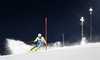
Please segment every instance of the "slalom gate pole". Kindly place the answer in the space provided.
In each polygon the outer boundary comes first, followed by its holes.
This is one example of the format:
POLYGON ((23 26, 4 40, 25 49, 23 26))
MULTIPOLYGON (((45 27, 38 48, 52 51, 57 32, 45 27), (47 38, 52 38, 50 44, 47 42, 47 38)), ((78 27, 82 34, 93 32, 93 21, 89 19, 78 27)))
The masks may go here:
POLYGON ((64 48, 64 33, 62 33, 63 45, 64 48))
POLYGON ((47 50, 47 18, 45 18, 45 34, 46 46, 46 52, 47 50))

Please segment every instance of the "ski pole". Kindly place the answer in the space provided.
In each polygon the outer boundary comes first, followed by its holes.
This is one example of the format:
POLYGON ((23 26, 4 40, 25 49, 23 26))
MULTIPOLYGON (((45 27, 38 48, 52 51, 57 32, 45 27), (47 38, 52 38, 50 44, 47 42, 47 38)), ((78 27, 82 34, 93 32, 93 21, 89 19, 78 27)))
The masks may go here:
POLYGON ((27 44, 33 42, 32 40, 31 42, 27 42, 19 44, 20 45, 27 44))

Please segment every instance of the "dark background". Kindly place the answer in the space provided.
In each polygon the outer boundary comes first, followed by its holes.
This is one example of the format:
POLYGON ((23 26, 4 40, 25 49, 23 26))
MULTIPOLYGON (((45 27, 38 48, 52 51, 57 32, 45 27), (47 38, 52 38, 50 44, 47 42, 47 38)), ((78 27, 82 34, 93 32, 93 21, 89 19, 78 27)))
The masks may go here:
POLYGON ((77 42, 81 40, 81 24, 80 20, 81 16, 83 16, 85 20, 84 23, 84 36, 88 38, 86 39, 89 39, 90 25, 90 21, 89 8, 92 7, 93 9, 93 41, 98 41, 100 38, 99 38, 100 33, 99 29, 100 31, 100 0, 39 0, 41 1, 37 0, 0 0, 0 54, 4 55, 8 53, 5 51, 5 46, 6 38, 9 38, 19 40, 26 42, 34 40, 37 36, 38 33, 42 33, 43 36, 45 36, 45 17, 49 18, 48 19, 48 43, 54 42, 57 41, 62 41, 62 33, 66 34, 65 35, 65 41, 70 43, 77 42))

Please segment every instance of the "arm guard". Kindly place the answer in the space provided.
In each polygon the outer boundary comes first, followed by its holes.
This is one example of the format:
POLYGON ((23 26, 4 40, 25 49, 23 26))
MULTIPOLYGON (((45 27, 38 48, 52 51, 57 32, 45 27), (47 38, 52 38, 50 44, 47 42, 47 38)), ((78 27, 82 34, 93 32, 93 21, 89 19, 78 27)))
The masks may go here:
POLYGON ((38 37, 34 40, 35 43, 36 41, 37 43, 38 37))

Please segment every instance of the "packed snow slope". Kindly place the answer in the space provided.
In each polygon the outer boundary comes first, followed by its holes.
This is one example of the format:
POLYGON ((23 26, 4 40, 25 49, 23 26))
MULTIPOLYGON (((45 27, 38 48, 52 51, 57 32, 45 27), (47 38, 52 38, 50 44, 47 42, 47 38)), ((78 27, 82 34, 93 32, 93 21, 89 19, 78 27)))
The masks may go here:
POLYGON ((72 46, 64 47, 60 48, 48 49, 48 51, 44 51, 29 53, 20 54, 7 56, 2 56, 1 55, 0 60, 100 60, 100 43, 91 43, 84 45, 72 46))

